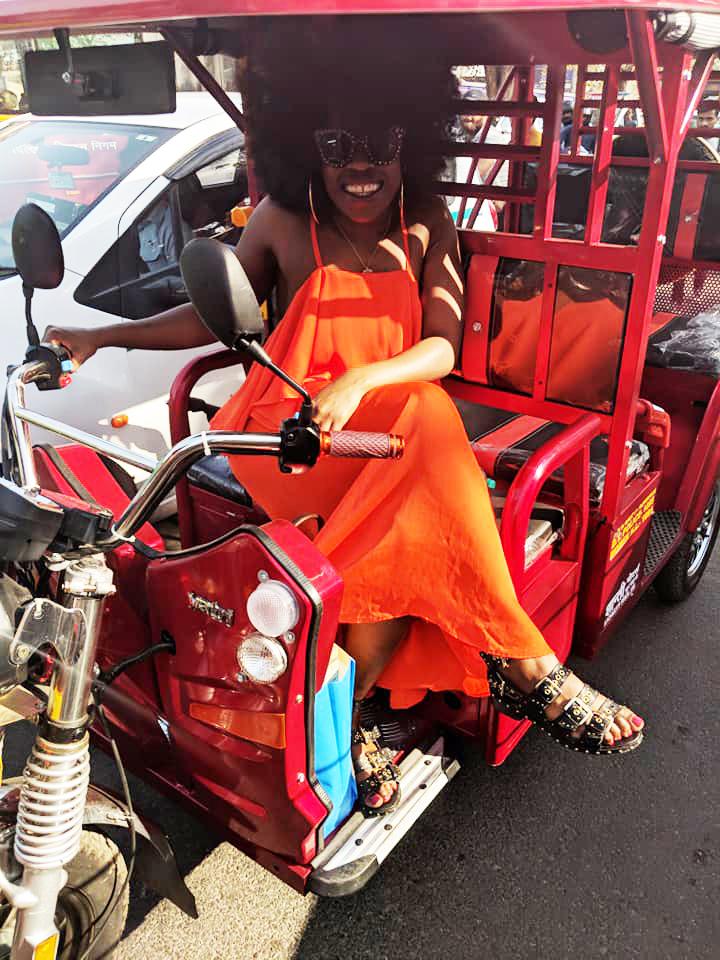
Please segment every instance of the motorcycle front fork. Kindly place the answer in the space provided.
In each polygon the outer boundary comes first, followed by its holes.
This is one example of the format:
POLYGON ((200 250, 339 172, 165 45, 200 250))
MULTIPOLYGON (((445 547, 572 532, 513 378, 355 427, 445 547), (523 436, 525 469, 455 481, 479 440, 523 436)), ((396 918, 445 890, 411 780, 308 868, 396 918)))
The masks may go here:
POLYGON ((90 767, 89 753, 88 712, 99 633, 105 600, 114 591, 112 573, 101 554, 69 562, 64 574, 61 605, 81 612, 72 635, 55 637, 56 660, 51 682, 47 711, 40 723, 33 748, 26 764, 19 802, 14 847, 15 858, 23 868, 21 887, 29 905, 18 908, 11 958, 17 960, 55 960, 58 943, 55 915, 58 897, 67 880, 64 866, 74 858, 80 846, 90 767))

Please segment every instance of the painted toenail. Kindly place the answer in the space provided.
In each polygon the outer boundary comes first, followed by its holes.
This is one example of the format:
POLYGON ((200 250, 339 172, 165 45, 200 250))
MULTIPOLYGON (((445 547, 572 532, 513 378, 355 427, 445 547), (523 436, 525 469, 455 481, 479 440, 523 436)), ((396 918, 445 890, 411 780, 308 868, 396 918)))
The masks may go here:
POLYGON ((634 715, 632 718, 632 721, 634 725, 638 726, 642 725, 643 721, 639 716, 634 715))

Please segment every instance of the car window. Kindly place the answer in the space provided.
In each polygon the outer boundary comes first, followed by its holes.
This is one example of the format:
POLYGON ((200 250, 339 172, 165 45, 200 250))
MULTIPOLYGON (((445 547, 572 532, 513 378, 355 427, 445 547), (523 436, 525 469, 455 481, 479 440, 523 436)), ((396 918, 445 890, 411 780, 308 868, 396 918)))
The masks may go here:
POLYGON ((244 151, 236 146, 226 154, 194 172, 170 184, 118 239, 77 288, 74 298, 79 302, 128 319, 141 319, 188 300, 178 263, 183 246, 194 237, 212 237, 234 245, 239 238, 240 230, 232 226, 229 215, 232 207, 244 201, 247 193, 247 171, 244 151))
POLYGON ((197 176, 202 187, 206 188, 230 185, 237 182, 238 178, 246 177, 246 159, 244 149, 241 147, 197 170, 197 176))
POLYGON ((81 122, 65 120, 48 120, 17 124, 16 128, 5 131, 0 141, 0 270, 12 269, 14 265, 10 240, 12 220, 18 208, 28 202, 34 202, 51 215, 62 237, 66 235, 89 210, 138 163, 176 132, 172 129, 104 122, 81 122))

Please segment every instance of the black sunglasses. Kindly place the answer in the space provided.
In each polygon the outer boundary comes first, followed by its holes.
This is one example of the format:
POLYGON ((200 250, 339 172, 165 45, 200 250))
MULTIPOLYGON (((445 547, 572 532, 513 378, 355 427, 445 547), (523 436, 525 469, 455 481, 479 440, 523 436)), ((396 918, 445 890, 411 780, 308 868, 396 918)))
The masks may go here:
POLYGON ((326 165, 338 168, 348 165, 354 157, 358 147, 362 147, 370 163, 377 166, 389 165, 396 160, 400 152, 406 131, 400 126, 392 126, 383 132, 364 136, 357 136, 351 132, 341 128, 322 129, 315 131, 315 141, 322 160, 326 165))

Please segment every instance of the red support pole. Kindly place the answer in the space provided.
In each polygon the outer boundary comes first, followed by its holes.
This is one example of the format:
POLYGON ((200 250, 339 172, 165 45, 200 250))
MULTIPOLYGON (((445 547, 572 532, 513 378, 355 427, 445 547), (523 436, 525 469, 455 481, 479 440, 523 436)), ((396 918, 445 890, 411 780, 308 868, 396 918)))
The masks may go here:
POLYGON ((668 135, 665 115, 663 110, 660 78, 653 24, 645 11, 627 11, 626 18, 631 50, 635 65, 637 82, 644 113, 646 134, 650 156, 653 163, 664 163, 667 157, 668 143, 668 135))
POLYGON ((687 101, 691 56, 677 47, 666 50, 663 78, 662 99, 658 106, 663 118, 663 128, 669 134, 663 159, 650 163, 643 221, 637 252, 637 261, 627 319, 625 340, 618 379, 618 388, 610 438, 606 483, 601 509, 603 515, 612 523, 618 514, 624 490, 628 452, 627 441, 632 437, 658 277, 666 238, 665 234, 679 150, 682 144, 680 128, 687 101))
POLYGON ((594 154, 589 204, 585 235, 585 242, 591 244, 599 243, 601 237, 608 187, 611 162, 618 89, 618 75, 616 67, 610 66, 606 68, 601 107, 601 112, 594 154))
POLYGON ((543 117, 543 132, 538 169, 544 174, 538 180, 535 205, 534 232, 535 239, 551 239, 557 180, 557 170, 559 159, 559 131, 562 114, 563 79, 565 67, 548 67, 547 78, 545 111, 543 117))

